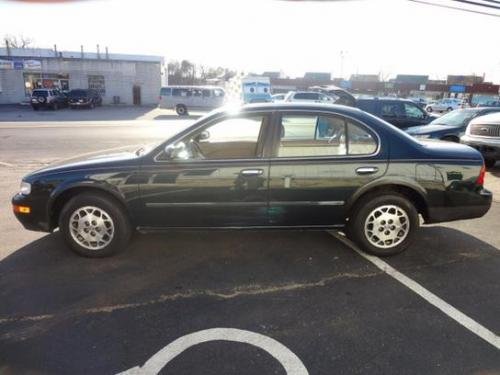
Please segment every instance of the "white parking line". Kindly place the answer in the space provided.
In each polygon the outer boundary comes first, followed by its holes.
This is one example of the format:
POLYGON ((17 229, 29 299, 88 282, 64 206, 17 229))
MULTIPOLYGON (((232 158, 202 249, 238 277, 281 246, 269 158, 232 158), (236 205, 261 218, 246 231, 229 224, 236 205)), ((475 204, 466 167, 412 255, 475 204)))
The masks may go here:
POLYGON ((187 349, 195 345, 212 341, 228 341, 246 343, 257 347, 267 352, 279 362, 283 367, 287 375, 308 375, 307 369, 298 357, 288 348, 276 340, 264 335, 245 330, 230 328, 212 328, 188 334, 175 340, 153 355, 144 365, 131 368, 116 375, 148 375, 157 374, 172 360, 187 349))
POLYGON ((355 251, 360 255, 369 261, 381 270, 398 281, 444 313, 467 329, 498 349, 500 350, 500 337, 446 302, 431 292, 415 281, 398 271, 380 258, 364 253, 352 242, 343 236, 335 232, 331 231, 329 233, 355 251))

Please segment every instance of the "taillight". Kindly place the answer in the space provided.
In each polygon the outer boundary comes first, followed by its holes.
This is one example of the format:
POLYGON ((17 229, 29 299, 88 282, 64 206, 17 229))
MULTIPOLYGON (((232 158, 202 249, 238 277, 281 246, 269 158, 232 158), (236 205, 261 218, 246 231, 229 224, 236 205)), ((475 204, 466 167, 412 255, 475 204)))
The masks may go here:
POLYGON ((483 164, 481 168, 480 173, 476 181, 476 184, 483 187, 485 178, 486 170, 484 163, 483 164))

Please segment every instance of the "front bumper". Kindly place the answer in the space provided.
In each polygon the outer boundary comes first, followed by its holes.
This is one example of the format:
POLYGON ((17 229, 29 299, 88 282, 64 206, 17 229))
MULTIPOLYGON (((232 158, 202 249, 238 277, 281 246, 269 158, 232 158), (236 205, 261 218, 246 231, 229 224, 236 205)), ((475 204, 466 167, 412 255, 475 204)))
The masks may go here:
POLYGON ((12 198, 12 206, 21 206, 30 207, 30 213, 25 213, 13 212, 17 219, 22 224, 25 229, 36 231, 51 232, 50 222, 47 217, 45 210, 41 207, 33 202, 29 195, 17 194, 12 198))
POLYGON ((473 195, 466 206, 462 205, 445 206, 435 207, 429 207, 428 212, 428 217, 426 220, 426 224, 459 220, 478 218, 484 216, 490 209, 492 202, 492 194, 488 189, 481 188, 478 193, 473 195))
POLYGON ((70 102, 69 105, 75 107, 85 106, 89 106, 91 103, 92 102, 87 102, 87 101, 85 102, 70 102))
POLYGON ((480 137, 465 135, 460 138, 461 143, 465 144, 476 149, 482 154, 485 159, 491 159, 500 160, 500 139, 496 138, 486 137, 480 137))

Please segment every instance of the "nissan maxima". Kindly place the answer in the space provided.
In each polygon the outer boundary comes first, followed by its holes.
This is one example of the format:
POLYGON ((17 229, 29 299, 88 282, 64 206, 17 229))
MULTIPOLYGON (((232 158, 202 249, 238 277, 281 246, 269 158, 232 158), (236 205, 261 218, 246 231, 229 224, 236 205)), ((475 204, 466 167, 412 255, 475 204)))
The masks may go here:
POLYGON ((125 152, 75 159, 31 173, 22 180, 20 191, 12 200, 14 214, 27 229, 51 232, 58 228, 70 248, 82 255, 90 257, 108 256, 126 248, 133 230, 144 232, 174 229, 224 228, 229 229, 319 229, 334 228, 342 231, 367 252, 382 256, 396 254, 408 248, 417 233, 420 223, 432 223, 481 217, 489 210, 493 195, 483 187, 485 171, 482 155, 477 151, 461 144, 418 141, 381 119, 355 108, 329 104, 285 103, 267 103, 215 110, 176 135, 160 143, 125 152))

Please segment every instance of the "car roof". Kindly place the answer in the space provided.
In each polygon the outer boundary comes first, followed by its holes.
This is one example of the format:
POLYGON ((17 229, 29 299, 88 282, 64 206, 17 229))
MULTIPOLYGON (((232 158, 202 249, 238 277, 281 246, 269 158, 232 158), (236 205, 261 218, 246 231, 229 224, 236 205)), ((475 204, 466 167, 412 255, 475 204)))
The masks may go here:
POLYGON ((477 117, 470 122, 472 124, 484 124, 488 123, 499 124, 500 126, 500 112, 494 112, 496 113, 491 113, 486 115, 477 117))
POLYGON ((350 114, 357 115, 364 113, 364 112, 357 108, 338 104, 320 103, 296 102, 272 102, 270 103, 261 103, 245 104, 238 107, 232 106, 230 105, 222 107, 214 111, 214 114, 224 112, 253 111, 264 110, 262 111, 283 110, 292 110, 315 111, 328 111, 342 113, 348 115, 350 114))

